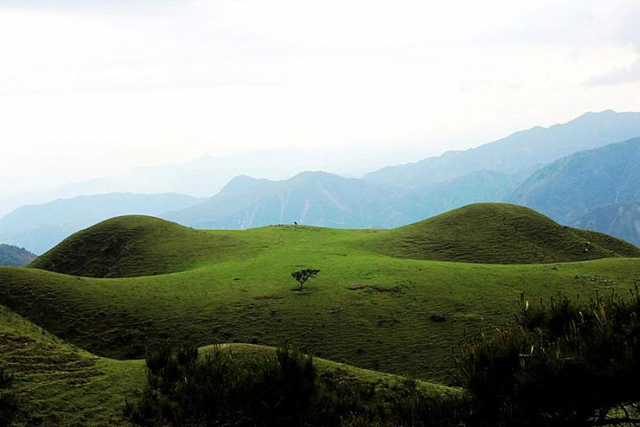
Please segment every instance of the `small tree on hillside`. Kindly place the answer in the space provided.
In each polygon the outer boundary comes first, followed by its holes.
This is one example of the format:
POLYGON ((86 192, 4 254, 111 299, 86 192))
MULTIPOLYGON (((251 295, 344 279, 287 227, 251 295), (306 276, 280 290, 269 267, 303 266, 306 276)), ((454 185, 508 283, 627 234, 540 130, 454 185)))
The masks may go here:
POLYGON ((300 286, 299 290, 302 290, 305 283, 310 279, 316 277, 320 270, 316 269, 309 268, 296 271, 291 273, 291 276, 298 282, 300 286))

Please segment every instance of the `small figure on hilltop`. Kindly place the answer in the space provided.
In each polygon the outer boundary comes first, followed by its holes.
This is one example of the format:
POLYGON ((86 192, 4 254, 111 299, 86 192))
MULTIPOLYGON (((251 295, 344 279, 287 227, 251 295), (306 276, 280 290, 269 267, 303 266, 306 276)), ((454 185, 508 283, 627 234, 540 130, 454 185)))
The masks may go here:
POLYGON ((308 268, 302 270, 296 271, 291 273, 291 276, 298 282, 300 286, 298 290, 302 291, 305 283, 310 279, 316 277, 320 270, 316 269, 308 268))
POLYGON ((298 226, 296 225, 298 225, 297 221, 294 221, 294 225, 298 226))

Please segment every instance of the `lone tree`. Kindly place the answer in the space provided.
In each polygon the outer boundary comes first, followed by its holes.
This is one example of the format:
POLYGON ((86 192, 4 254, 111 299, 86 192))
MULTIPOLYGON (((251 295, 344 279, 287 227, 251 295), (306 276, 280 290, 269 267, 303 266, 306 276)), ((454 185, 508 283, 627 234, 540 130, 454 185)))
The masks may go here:
POLYGON ((316 269, 308 268, 297 271, 293 272, 292 271, 291 275, 300 285, 299 290, 302 290, 305 283, 310 279, 316 277, 320 270, 316 269))

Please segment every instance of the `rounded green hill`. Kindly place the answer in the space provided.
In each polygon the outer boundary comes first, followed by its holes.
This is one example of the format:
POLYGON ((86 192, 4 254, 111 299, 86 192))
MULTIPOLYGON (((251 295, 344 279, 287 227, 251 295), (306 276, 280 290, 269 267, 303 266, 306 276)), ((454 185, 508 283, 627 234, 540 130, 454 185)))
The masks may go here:
POLYGON ((399 258, 503 264, 525 264, 581 261, 612 257, 640 257, 640 249, 619 239, 599 233, 575 229, 559 225, 547 217, 532 210, 518 205, 491 203, 480 203, 463 207, 414 224, 383 232, 371 237, 365 244, 369 249, 399 258))
MULTIPOLYGON (((357 245, 367 250, 400 258, 497 264, 525 264, 581 261, 612 257, 640 257, 640 249, 619 239, 599 233, 565 227, 530 209, 515 205, 492 203, 482 203, 463 207, 417 223, 391 230, 366 231, 319 229, 312 227, 294 227, 299 231, 323 230, 340 240, 340 236, 348 236, 357 245)), ((102 222, 73 235, 32 263, 31 267, 76 276, 113 278, 157 275, 177 272, 217 262, 229 257, 248 256, 267 248, 253 237, 266 229, 242 231, 208 231, 196 230, 156 218, 145 216, 121 216, 102 222)))
POLYGON ((189 228, 153 217, 145 216, 122 216, 107 220, 74 234, 52 249, 35 260, 30 267, 71 275, 108 278, 145 276, 164 274, 182 271, 193 267, 203 260, 213 260, 222 258, 240 249, 246 252, 251 251, 250 247, 241 248, 241 242, 227 233, 219 233, 213 234, 189 228))

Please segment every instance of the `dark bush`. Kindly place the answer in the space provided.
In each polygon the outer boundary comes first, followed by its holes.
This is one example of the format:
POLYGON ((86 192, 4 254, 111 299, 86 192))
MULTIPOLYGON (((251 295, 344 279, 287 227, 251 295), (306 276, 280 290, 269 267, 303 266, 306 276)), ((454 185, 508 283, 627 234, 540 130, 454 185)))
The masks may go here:
POLYGON ((12 390, 13 376, 6 372, 4 368, 0 367, 0 426, 11 426, 18 414, 18 398, 12 390))
POLYGON ((464 382, 474 402, 474 424, 486 426, 584 426, 607 425, 640 425, 635 405, 640 399, 640 326, 638 319, 640 312, 640 299, 637 287, 626 300, 614 293, 606 297, 597 295, 584 305, 562 296, 551 300, 549 304, 530 305, 523 295, 520 304, 520 311, 515 322, 490 334, 483 333, 480 338, 463 345, 459 362, 464 382))
POLYGON ((277 349, 275 356, 255 357, 242 359, 235 357, 230 350, 218 348, 204 356, 198 357, 195 347, 186 347, 174 350, 162 347, 147 357, 147 371, 148 383, 141 397, 135 402, 127 402, 124 413, 133 424, 141 426, 320 426, 359 425, 454 426, 458 399, 439 400, 425 397, 415 382, 409 381, 386 391, 386 395, 381 395, 375 383, 345 382, 343 377, 330 371, 319 375, 311 357, 285 346, 277 349))

